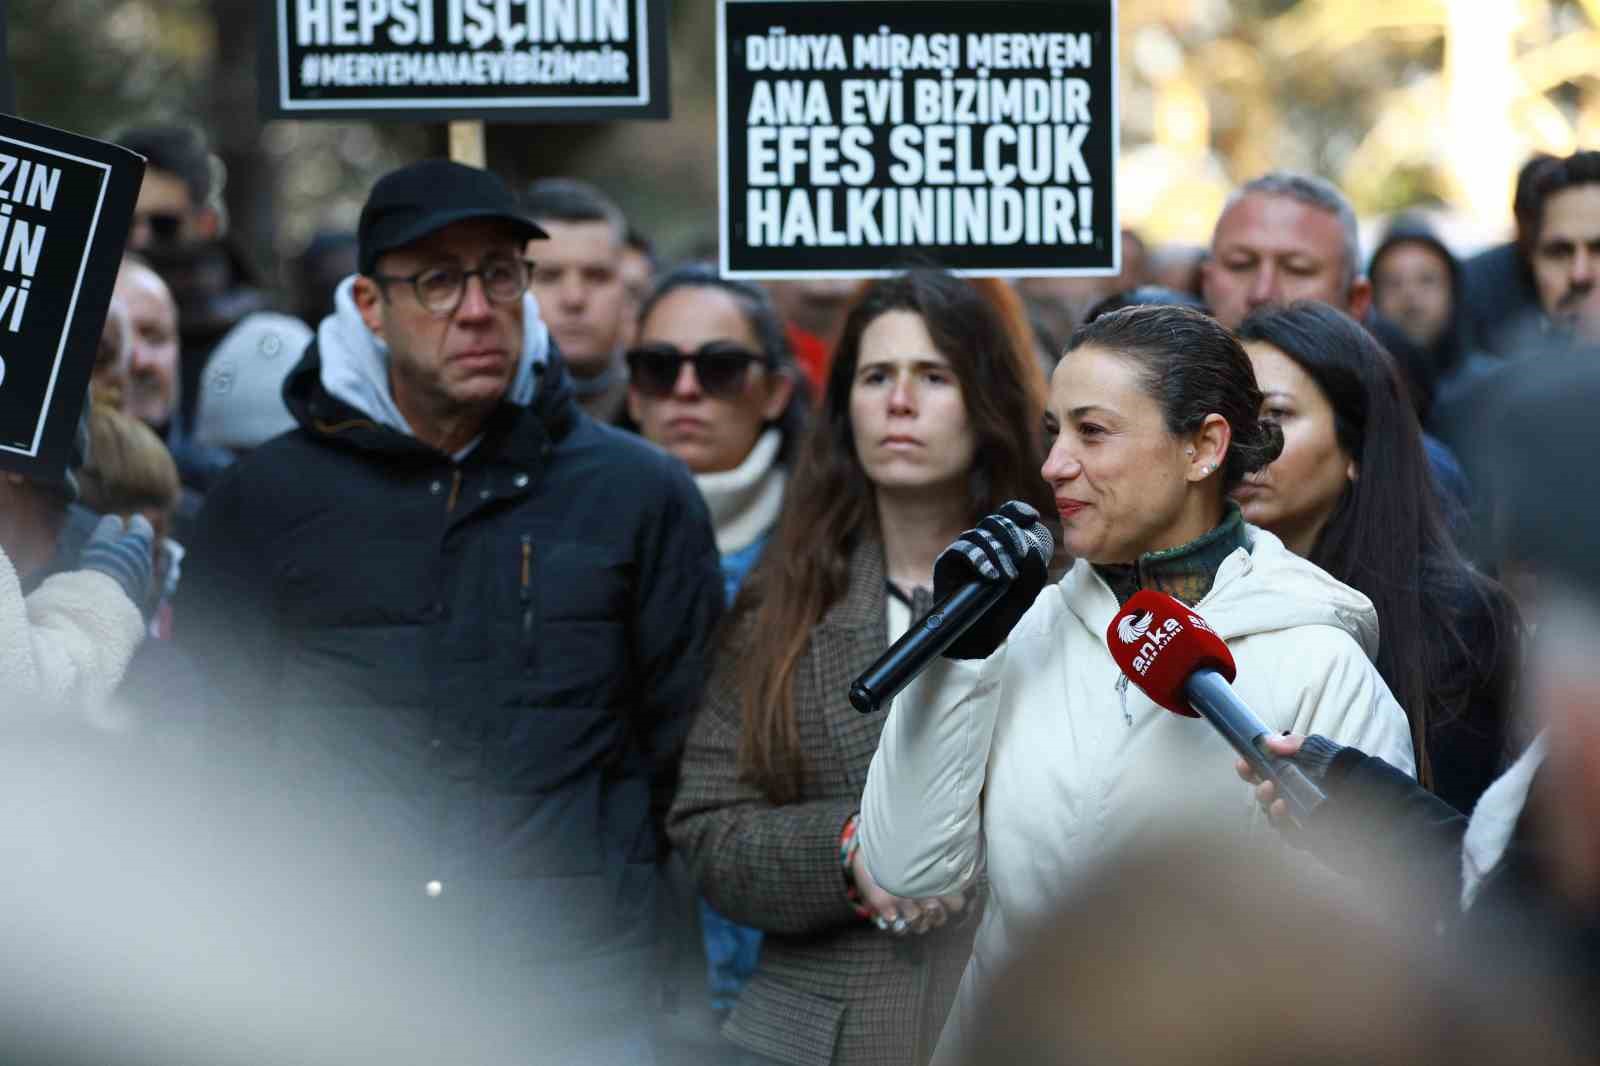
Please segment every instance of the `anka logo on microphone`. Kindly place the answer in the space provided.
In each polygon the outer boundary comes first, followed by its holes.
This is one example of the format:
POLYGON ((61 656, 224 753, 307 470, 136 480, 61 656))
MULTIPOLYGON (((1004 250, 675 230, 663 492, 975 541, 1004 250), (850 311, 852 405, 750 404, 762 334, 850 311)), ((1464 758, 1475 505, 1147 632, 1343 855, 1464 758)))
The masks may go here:
POLYGON ((1122 642, 1130 645, 1136 643, 1144 637, 1154 619, 1154 613, 1147 611, 1138 616, 1128 615, 1119 621, 1117 631, 1122 642))
MULTIPOLYGON (((1162 649, 1166 647, 1176 635, 1184 631, 1184 625, 1174 618, 1168 618, 1158 624, 1153 612, 1145 611, 1138 615, 1128 614, 1117 622, 1117 633, 1123 643, 1131 645, 1142 641, 1135 653, 1133 668, 1141 677, 1146 675, 1162 649)), ((1202 628, 1211 628, 1202 624, 1202 628)))

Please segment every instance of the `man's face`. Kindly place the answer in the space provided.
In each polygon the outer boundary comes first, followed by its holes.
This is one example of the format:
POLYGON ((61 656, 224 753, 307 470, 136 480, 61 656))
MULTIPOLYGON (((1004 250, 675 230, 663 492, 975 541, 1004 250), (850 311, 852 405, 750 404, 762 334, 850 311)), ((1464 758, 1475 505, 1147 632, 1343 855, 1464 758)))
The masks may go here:
POLYGON ((1287 196, 1251 192, 1229 207, 1218 220, 1202 279, 1203 296, 1219 322, 1231 331, 1256 308, 1302 300, 1315 300, 1343 310, 1360 320, 1370 305, 1370 287, 1360 278, 1347 290, 1344 283, 1345 257, 1343 231, 1335 214, 1287 196))
POLYGON ((625 293, 623 331, 618 345, 625 350, 632 347, 638 335, 638 315, 651 290, 654 279, 654 272, 650 259, 643 252, 631 247, 625 247, 620 262, 620 273, 625 293))
POLYGON ((469 412, 486 413, 499 403, 514 377, 523 350, 524 306, 520 294, 501 303, 490 299, 481 276, 468 277, 453 312, 435 314, 421 304, 416 285, 401 279, 441 268, 476 271, 520 263, 524 246, 503 223, 475 220, 452 224, 406 247, 381 255, 375 271, 383 280, 361 274, 356 280, 355 301, 367 327, 389 347, 391 385, 398 406, 409 418, 450 419, 469 412))
POLYGON ((1548 197, 1530 259, 1542 308, 1546 314, 1586 341, 1600 342, 1600 257, 1600 184, 1592 183, 1567 188, 1548 197))
POLYGON ((132 331, 128 319, 127 310, 121 301, 114 296, 108 307, 106 318, 98 345, 92 376, 97 398, 104 397, 121 411, 128 402, 129 382, 129 354, 132 344, 132 331))
POLYGON ((595 377, 611 366, 622 346, 627 310, 627 296, 621 272, 623 244, 614 226, 602 221, 572 223, 538 219, 550 238, 529 243, 529 255, 535 262, 531 288, 539 302, 541 314, 573 372, 580 377, 595 377))
POLYGON ((1426 242, 1413 240, 1399 242, 1389 247, 1374 266, 1372 281, 1374 301, 1379 312, 1398 326, 1412 342, 1427 350, 1436 343, 1448 328, 1454 309, 1451 271, 1448 263, 1438 250, 1426 242))
POLYGON ((127 243, 128 251, 142 252, 152 247, 175 247, 215 236, 215 214, 204 205, 196 205, 191 199, 187 185, 176 175, 166 171, 151 168, 144 174, 127 243))
POLYGON ((167 286, 155 272, 139 264, 125 262, 118 276, 113 296, 126 310, 131 338, 127 359, 128 387, 125 408, 129 414, 157 429, 167 426, 177 405, 179 344, 177 307, 167 286))

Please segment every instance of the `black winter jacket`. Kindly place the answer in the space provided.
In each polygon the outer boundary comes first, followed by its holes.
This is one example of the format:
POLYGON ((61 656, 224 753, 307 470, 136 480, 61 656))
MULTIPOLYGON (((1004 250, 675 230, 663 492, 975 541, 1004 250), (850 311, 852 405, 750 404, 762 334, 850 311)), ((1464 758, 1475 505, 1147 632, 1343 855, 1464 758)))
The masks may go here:
POLYGON ((336 881, 383 900, 406 935, 442 937, 456 962, 483 951, 552 973, 589 1007, 616 991, 622 969, 634 980, 655 936, 655 866, 680 750, 706 674, 709 636, 722 606, 719 559, 706 509, 687 471, 661 450, 591 420, 577 408, 565 367, 553 347, 530 407, 502 404, 478 445, 460 462, 373 420, 325 390, 316 342, 285 383, 285 397, 301 427, 243 458, 209 494, 186 564, 178 634, 207 675, 226 733, 252 760, 271 759, 283 803, 292 804, 336 881))

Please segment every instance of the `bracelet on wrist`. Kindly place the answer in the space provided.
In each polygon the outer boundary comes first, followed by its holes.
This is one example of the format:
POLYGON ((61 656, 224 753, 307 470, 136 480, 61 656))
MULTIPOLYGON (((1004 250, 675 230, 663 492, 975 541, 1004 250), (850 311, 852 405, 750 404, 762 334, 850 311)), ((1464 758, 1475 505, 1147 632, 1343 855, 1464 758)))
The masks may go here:
POLYGON ((852 815, 846 822, 840 834, 840 859, 845 888, 845 895, 859 918, 868 919, 873 913, 866 907, 854 880, 852 867, 854 858, 859 846, 857 831, 859 813, 852 815))

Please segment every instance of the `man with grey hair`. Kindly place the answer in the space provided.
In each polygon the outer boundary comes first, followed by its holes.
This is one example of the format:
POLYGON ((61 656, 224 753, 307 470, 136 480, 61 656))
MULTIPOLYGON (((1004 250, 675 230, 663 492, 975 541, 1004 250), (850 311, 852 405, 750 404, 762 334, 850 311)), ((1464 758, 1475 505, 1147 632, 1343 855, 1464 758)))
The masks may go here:
POLYGON ((1219 322, 1233 330, 1256 308, 1306 299, 1328 304, 1363 320, 1371 304, 1371 285, 1361 271, 1357 220, 1349 201, 1334 185, 1319 177, 1287 171, 1273 171, 1244 185, 1227 201, 1214 230, 1210 253, 1202 272, 1202 294, 1219 322))
MULTIPOLYGON (((1372 306, 1372 285, 1361 269, 1358 225, 1352 205, 1339 189, 1321 177, 1289 171, 1272 171, 1245 184, 1231 196, 1216 222, 1209 256, 1202 266, 1202 295, 1217 321, 1232 331, 1257 308, 1303 300, 1322 302, 1364 322, 1372 306)), ((1464 531, 1470 506, 1470 489, 1457 459, 1438 441, 1424 433, 1422 442, 1452 528, 1464 531)))

